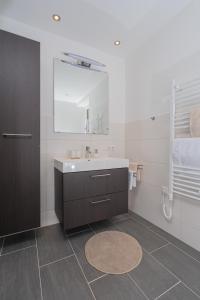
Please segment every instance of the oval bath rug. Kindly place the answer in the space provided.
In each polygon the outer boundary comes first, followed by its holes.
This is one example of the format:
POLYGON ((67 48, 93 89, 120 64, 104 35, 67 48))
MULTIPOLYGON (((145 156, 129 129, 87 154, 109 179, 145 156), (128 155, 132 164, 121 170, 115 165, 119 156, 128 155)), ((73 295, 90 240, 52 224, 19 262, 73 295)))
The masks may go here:
POLYGON ((118 231, 105 231, 95 235, 88 240, 85 246, 85 253, 87 260, 93 267, 102 272, 110 274, 123 274, 129 272, 133 269, 137 267, 141 261, 142 257, 142 249, 140 245, 137 240, 133 237, 125 233, 118 231))

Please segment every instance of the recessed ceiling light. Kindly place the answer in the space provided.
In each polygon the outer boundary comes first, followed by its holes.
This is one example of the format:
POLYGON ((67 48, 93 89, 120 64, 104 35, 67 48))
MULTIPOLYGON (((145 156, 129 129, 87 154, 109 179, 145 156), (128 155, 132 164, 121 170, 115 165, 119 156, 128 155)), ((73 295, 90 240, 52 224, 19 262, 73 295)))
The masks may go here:
POLYGON ((120 42, 121 41, 118 40, 114 41, 114 45, 117 46, 121 45, 120 44, 120 42))
POLYGON ((57 22, 61 20, 61 17, 59 15, 55 14, 53 14, 52 17, 53 20, 57 22))

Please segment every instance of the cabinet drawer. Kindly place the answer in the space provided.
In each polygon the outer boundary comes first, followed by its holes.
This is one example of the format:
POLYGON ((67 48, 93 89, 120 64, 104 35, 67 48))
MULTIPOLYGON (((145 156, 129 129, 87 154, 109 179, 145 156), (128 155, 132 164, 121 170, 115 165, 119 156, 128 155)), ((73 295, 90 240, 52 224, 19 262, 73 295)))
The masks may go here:
POLYGON ((106 219, 116 215, 128 212, 128 191, 124 191, 126 192, 122 192, 89 198, 72 201, 65 202, 64 207, 64 230, 69 229, 84 225, 90 223, 106 219))
POLYGON ((64 174, 63 178, 64 182, 63 181, 64 191, 64 201, 72 200, 91 197, 101 195, 114 193, 122 191, 126 191, 128 188, 128 168, 123 168, 119 169, 111 169, 94 171, 71 173, 64 174))

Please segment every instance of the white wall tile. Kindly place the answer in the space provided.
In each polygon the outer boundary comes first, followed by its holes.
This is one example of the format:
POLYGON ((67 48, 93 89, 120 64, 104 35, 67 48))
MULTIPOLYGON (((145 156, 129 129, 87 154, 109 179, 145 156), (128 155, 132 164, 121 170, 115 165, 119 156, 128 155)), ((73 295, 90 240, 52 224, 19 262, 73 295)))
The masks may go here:
POLYGON ((184 241, 199 250, 200 250, 200 224, 198 221, 198 217, 200 213, 200 205, 195 201, 190 201, 181 197, 174 196, 173 213, 173 219, 169 222, 164 218, 161 204, 162 194, 161 192, 162 186, 168 186, 169 178, 168 173, 169 140, 167 127, 169 129, 169 115, 162 115, 157 120, 157 124, 150 126, 151 122, 147 119, 132 122, 126 125, 126 157, 132 160, 138 160, 143 162, 143 169, 141 173, 141 181, 133 191, 129 192, 129 208, 145 218, 151 222, 184 241), (130 135, 130 129, 132 134, 130 135))

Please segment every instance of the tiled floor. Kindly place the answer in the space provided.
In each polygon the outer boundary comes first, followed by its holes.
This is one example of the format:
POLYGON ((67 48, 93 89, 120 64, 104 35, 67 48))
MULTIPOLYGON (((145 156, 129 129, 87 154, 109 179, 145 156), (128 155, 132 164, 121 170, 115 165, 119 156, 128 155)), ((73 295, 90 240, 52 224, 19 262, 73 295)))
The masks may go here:
POLYGON ((142 300, 149 299, 172 300, 194 300, 200 299, 200 253, 137 215, 131 213, 117 217, 111 220, 89 225, 76 231, 74 230, 65 235, 58 224, 40 229, 0 239, 0 300, 6 300, 82 300, 87 299, 112 300, 142 300), (140 243, 143 248, 143 258, 140 265, 129 273, 122 275, 107 275, 96 270, 87 263, 84 252, 85 242, 96 232, 115 229, 125 232, 135 237, 140 243))

